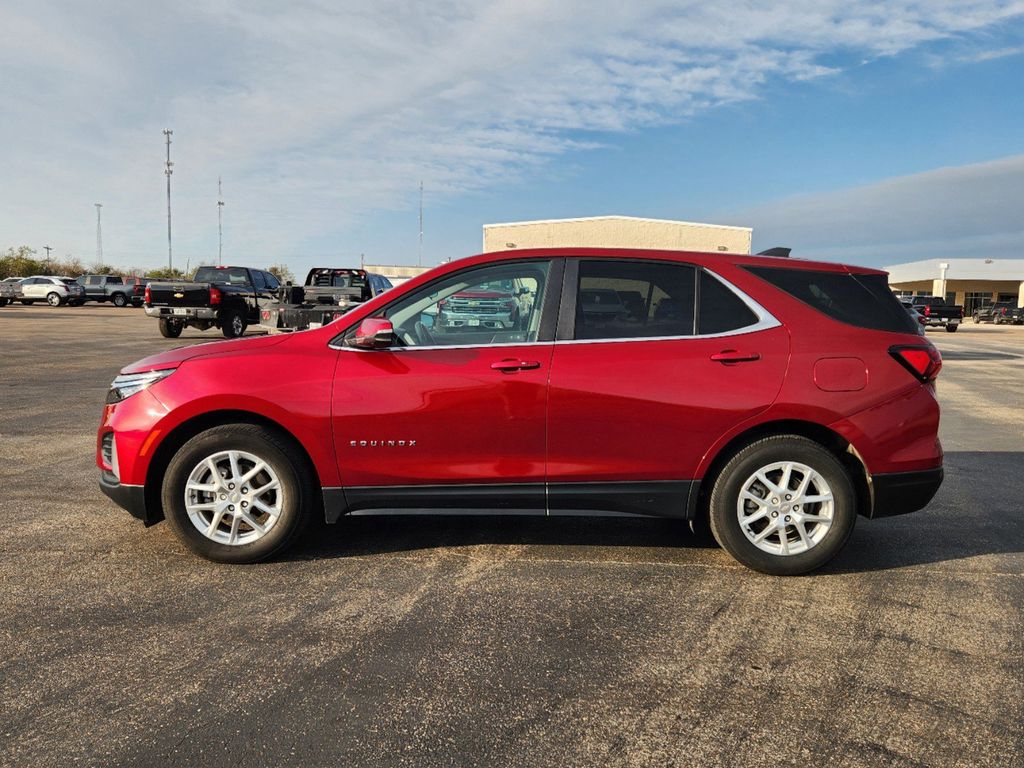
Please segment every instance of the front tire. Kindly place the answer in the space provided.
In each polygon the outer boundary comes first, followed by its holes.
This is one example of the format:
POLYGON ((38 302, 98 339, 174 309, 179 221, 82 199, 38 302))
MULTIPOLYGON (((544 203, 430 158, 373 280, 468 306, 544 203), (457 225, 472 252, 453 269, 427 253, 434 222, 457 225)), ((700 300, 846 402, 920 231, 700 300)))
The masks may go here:
POLYGON ((163 318, 159 318, 159 329, 162 336, 166 338, 176 338, 180 337, 184 327, 183 323, 163 318))
POLYGON ((856 516, 856 494, 849 475, 833 454, 814 441, 795 435, 783 435, 762 439, 740 450, 725 466, 714 482, 710 502, 710 523, 713 535, 720 545, 741 563, 755 570, 772 575, 797 575, 817 569, 827 563, 842 549, 854 527, 856 516))
POLYGON ((276 432, 258 425, 234 424, 215 427, 192 438, 173 457, 164 476, 161 492, 166 519, 175 533, 190 550, 207 559, 228 563, 253 563, 269 558, 292 543, 306 524, 315 506, 313 484, 298 449, 276 432))
POLYGON ((58 293, 54 292, 50 292, 46 298, 48 304, 53 307, 58 307, 63 303, 63 299, 58 293))

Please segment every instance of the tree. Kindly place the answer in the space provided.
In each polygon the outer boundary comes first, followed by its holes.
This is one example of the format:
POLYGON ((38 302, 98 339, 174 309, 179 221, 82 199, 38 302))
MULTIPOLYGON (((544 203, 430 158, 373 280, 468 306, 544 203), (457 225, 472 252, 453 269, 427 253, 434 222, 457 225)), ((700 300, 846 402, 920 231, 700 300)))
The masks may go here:
POLYGON ((0 278, 13 277, 25 277, 45 271, 45 261, 35 258, 36 250, 24 245, 17 248, 10 247, 0 257, 0 278))
POLYGON ((290 269, 286 265, 278 263, 267 267, 266 271, 267 271, 274 275, 282 284, 290 282, 294 283, 295 279, 294 275, 290 269))
POLYGON ((162 267, 157 269, 147 271, 147 276, 157 279, 168 280, 183 280, 187 279, 185 273, 179 269, 162 267))
POLYGON ((113 267, 99 262, 89 265, 89 274, 108 275, 118 274, 118 271, 113 267))

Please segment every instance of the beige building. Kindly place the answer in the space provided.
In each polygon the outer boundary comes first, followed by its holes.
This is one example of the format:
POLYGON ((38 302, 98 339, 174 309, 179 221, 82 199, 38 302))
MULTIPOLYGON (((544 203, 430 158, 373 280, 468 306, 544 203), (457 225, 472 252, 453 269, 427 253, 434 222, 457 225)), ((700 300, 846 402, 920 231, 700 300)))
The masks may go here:
POLYGON ((379 274, 387 278, 391 282, 393 286, 397 286, 416 276, 432 269, 434 267, 423 267, 399 265, 374 265, 366 264, 362 267, 368 272, 379 274))
POLYGON ((741 253, 750 254, 752 228, 631 217, 609 216, 531 221, 483 225, 483 251, 488 252, 515 249, 549 247, 608 247, 741 253))
POLYGON ((970 315, 976 307, 997 302, 1012 302, 1019 306, 1024 306, 1024 259, 932 259, 884 267, 889 273, 889 283, 894 292, 902 296, 923 295, 944 296, 949 302, 964 306, 965 315, 970 315))

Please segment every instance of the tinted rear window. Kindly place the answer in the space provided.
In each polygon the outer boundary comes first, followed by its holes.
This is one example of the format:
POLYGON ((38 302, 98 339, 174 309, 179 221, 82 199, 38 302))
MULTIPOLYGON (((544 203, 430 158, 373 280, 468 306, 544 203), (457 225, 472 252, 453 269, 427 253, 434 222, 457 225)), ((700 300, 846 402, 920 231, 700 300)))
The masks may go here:
POLYGON ((844 273, 773 267, 747 266, 749 271, 811 307, 836 320, 858 327, 883 331, 918 334, 918 325, 889 289, 885 275, 844 273))
POLYGON ((245 285, 249 284, 249 280, 248 271, 244 268, 237 268, 201 267, 197 271, 193 279, 196 282, 227 283, 241 285, 245 285))

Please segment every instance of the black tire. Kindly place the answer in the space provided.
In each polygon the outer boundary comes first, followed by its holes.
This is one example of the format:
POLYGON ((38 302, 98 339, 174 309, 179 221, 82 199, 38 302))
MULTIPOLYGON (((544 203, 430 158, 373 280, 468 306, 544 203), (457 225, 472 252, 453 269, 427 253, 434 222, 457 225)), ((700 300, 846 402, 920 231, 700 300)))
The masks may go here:
POLYGON ((184 327, 183 323, 177 321, 173 321, 165 318, 159 318, 159 329, 162 336, 166 338, 176 338, 180 337, 184 327))
MULTIPOLYGON (((711 530, 718 543, 738 561, 754 570, 773 575, 797 575, 817 569, 827 563, 843 548, 853 529, 856 519, 856 492, 847 471, 832 453, 816 442, 797 435, 782 435, 761 439, 740 450, 725 466, 715 480, 711 494, 709 515, 711 530), (758 470, 773 462, 796 461, 809 467, 820 475, 831 489, 833 498, 832 523, 822 539, 808 550, 794 555, 772 554, 761 549, 750 540, 741 528, 737 513, 739 495, 744 483, 758 470)), ((790 531, 788 526, 785 532, 788 538, 790 531)))
POLYGON ((278 433, 263 426, 248 424, 231 424, 212 428, 194 437, 177 451, 167 468, 161 486, 162 504, 166 519, 174 532, 191 551, 207 559, 227 563, 252 563, 264 560, 283 550, 299 536, 316 509, 314 484, 302 455, 292 443, 278 433), (220 451, 239 450, 255 455, 271 467, 280 481, 281 513, 273 527, 261 538, 247 544, 231 545, 214 541, 198 530, 189 517, 185 507, 185 488, 189 475, 197 464, 220 451))
POLYGON ((20 303, 25 306, 29 306, 34 302, 31 300, 20 300, 20 303))
POLYGON ((0 307, 6 306, 8 303, 8 299, 4 298, 0 298, 0 307))
POLYGON ((64 300, 57 292, 51 292, 47 294, 46 300, 49 305, 53 307, 61 306, 64 302, 64 300))
POLYGON ((225 314, 221 322, 221 327, 224 337, 229 339, 241 337, 244 333, 247 325, 244 315, 240 310, 233 310, 225 314))
POLYGON ((116 293, 112 295, 111 300, 115 307, 122 308, 128 304, 128 300, 125 294, 121 293, 116 293))
POLYGON ((946 331, 952 333, 957 331, 959 326, 957 325, 959 324, 947 324, 945 327, 946 331))

